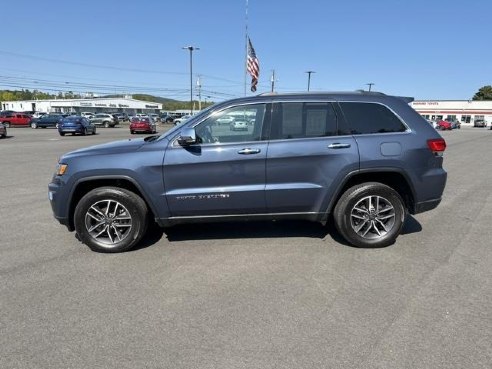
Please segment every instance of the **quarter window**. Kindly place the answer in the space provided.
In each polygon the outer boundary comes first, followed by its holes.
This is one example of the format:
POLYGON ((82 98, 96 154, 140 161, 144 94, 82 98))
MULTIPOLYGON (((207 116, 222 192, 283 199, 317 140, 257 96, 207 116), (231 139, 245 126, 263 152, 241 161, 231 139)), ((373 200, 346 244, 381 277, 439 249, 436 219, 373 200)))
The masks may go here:
POLYGON ((394 113, 384 105, 374 103, 342 102, 340 105, 351 129, 351 134, 368 134, 377 133, 398 132, 402 132, 406 131, 406 127, 394 113))

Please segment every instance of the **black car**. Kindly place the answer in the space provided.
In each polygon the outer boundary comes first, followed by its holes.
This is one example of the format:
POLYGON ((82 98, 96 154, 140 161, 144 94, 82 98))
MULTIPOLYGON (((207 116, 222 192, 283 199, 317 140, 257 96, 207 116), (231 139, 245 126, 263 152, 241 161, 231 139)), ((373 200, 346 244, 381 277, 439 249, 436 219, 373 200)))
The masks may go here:
POLYGON ((91 134, 96 134, 96 126, 92 123, 87 118, 79 116, 70 116, 62 119, 58 125, 58 131, 61 137, 65 135, 65 134, 70 133, 73 135, 78 134, 84 135, 91 134))
POLYGON ((33 119, 31 122, 31 128, 35 129, 40 128, 44 128, 51 127, 56 128, 60 122, 64 117, 60 114, 49 114, 43 116, 39 118, 33 119))

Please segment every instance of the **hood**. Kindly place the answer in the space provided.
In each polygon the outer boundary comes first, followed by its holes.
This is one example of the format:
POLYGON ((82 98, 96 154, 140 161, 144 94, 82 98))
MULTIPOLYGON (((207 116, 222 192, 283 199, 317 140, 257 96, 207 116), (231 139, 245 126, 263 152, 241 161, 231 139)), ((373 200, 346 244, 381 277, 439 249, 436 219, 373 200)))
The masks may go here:
POLYGON ((70 157, 90 155, 94 155, 107 154, 107 155, 120 153, 127 152, 131 152, 136 151, 145 144, 143 137, 138 139, 134 139, 122 140, 88 147, 76 150, 63 155, 64 158, 70 157))

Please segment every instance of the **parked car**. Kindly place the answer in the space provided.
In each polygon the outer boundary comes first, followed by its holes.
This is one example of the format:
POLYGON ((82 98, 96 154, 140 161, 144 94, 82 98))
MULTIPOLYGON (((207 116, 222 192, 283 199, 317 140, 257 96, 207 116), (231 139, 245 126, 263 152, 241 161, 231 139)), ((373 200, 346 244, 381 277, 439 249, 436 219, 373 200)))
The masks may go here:
POLYGON ((459 121, 455 120, 451 120, 447 119, 446 121, 450 123, 451 123, 451 129, 460 129, 461 127, 461 123, 459 121))
POLYGON ((235 118, 231 116, 223 116, 221 117, 220 117, 216 120, 217 124, 227 124, 231 125, 234 122, 235 118))
POLYGON ((56 114, 49 114, 43 116, 39 118, 32 119, 31 124, 31 128, 35 129, 39 128, 56 127, 57 127, 60 122, 64 117, 62 115, 56 114))
POLYGON ((160 116, 157 114, 153 113, 148 115, 150 116, 148 117, 153 118, 151 119, 155 122, 159 122, 160 120, 160 116))
POLYGON ((80 115, 89 119, 95 115, 95 113, 91 112, 81 112, 80 115))
POLYGON ((32 118, 31 116, 23 113, 18 113, 14 112, 12 113, 8 113, 4 116, 0 116, 0 123, 1 123, 8 128, 12 126, 29 126, 31 122, 32 118))
POLYGON ((486 121, 483 119, 476 119, 474 122, 474 127, 480 127, 485 128, 487 125, 486 121))
POLYGON ((100 113, 99 113, 91 117, 90 120, 94 125, 99 126, 103 126, 106 128, 111 127, 111 128, 115 127, 118 123, 117 119, 110 114, 100 113))
POLYGON ((5 138, 7 135, 7 129, 1 122, 0 124, 0 138, 5 138))
POLYGON ((114 117, 118 119, 118 121, 125 122, 123 121, 128 121, 128 115, 125 113, 117 113, 113 114, 114 117))
POLYGON ((161 118, 161 122, 169 123, 173 123, 173 122, 175 118, 175 116, 173 115, 167 114, 169 115, 162 115, 161 118))
POLYGON ((394 243, 401 231, 408 213, 415 214, 431 210, 440 204, 448 175, 442 166, 446 141, 409 104, 412 99, 364 91, 348 93, 282 94, 252 96, 221 102, 162 134, 139 139, 119 141, 67 153, 59 158, 57 170, 48 188, 48 195, 55 218, 69 230, 76 231, 79 240, 97 252, 122 252, 136 246, 144 236, 149 222, 155 222, 164 227, 182 223, 249 220, 302 219, 324 223, 332 219, 339 233, 348 243, 360 247, 383 247, 394 243), (233 133, 215 123, 218 114, 254 116, 254 123, 247 132, 233 133), (322 120, 312 119, 321 116, 322 120))
POLYGON ((138 118, 140 117, 134 117, 130 124, 130 133, 133 134, 140 132, 143 133, 150 133, 154 134, 157 132, 156 129, 156 125, 152 118, 148 117, 138 118))
POLYGON ((191 118, 191 115, 184 115, 178 118, 175 118, 173 122, 175 126, 176 125, 179 125, 183 123, 190 118, 191 118))
POLYGON ((453 126, 451 122, 443 120, 439 120, 438 122, 437 120, 437 126, 439 130, 452 130, 452 126, 453 126))
POLYGON ((16 113, 15 111, 9 110, 2 110, 4 111, 0 111, 0 117, 2 117, 16 113))
POLYGON ((32 115, 33 120, 34 118, 38 119, 36 118, 40 118, 48 114, 49 113, 43 112, 36 112, 33 114, 32 115))
POLYGON ((244 120, 235 120, 231 123, 230 124, 230 129, 231 131, 244 130, 248 131, 248 122, 244 120))
POLYGON ((91 134, 96 135, 96 126, 88 119, 84 117, 80 116, 70 116, 62 119, 58 126, 58 131, 61 137, 65 135, 65 134, 69 133, 73 135, 77 134, 86 135, 91 134))

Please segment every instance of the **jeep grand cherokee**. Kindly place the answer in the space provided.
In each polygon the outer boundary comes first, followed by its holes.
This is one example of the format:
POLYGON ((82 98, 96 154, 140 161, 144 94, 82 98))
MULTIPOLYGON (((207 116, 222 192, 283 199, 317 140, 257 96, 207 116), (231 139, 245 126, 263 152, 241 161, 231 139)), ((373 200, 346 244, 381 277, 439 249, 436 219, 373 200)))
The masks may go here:
POLYGON ((404 224, 407 213, 414 214, 433 209, 440 203, 447 175, 442 166, 445 140, 408 104, 412 99, 371 92, 315 93, 262 95, 231 100, 213 106, 159 136, 120 141, 86 148, 65 154, 60 158, 56 172, 49 186, 49 197, 55 218, 71 231, 76 230, 79 239, 93 250, 101 252, 121 252, 133 247, 143 238, 149 221, 154 221, 164 228, 179 223, 293 218, 324 222, 333 220, 340 234, 351 244, 362 247, 380 247, 394 243, 404 224), (227 115, 249 122, 245 130, 231 131, 228 125, 216 124, 227 115))

